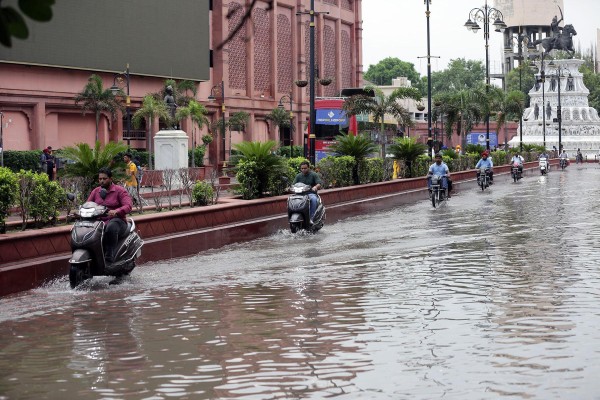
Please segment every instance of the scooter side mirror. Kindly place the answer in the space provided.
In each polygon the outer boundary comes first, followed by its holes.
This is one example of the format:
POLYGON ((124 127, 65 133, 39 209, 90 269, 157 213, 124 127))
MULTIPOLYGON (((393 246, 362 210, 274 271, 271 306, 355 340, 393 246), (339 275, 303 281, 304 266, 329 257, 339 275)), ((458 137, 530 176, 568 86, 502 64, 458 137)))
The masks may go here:
POLYGON ((67 193, 67 200, 71 201, 71 202, 75 201, 76 196, 74 195, 76 194, 71 193, 67 193))

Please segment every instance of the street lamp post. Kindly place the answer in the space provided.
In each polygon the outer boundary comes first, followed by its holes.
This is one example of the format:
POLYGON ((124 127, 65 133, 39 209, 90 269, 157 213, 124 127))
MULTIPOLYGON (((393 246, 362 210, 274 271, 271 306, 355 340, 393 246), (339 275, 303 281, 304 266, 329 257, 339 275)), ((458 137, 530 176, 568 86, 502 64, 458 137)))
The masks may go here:
POLYGON ((222 148, 222 157, 225 162, 225 149, 226 145, 225 130, 225 113, 226 109, 225 102, 225 98, 224 81, 221 81, 220 85, 216 85, 211 88, 211 92, 208 98, 211 102, 216 100, 215 94, 215 90, 220 90, 221 98, 221 109, 222 119, 221 124, 222 148))
POLYGON ((114 75, 113 85, 110 89, 113 94, 117 94, 121 89, 117 85, 117 81, 124 79, 126 84, 126 105, 127 127, 127 136, 126 140, 128 149, 130 146, 130 142, 131 120, 131 108, 130 89, 130 85, 129 64, 126 64, 126 70, 122 73, 118 73, 114 75))
MULTIPOLYGON (((560 65, 556 66, 555 75, 558 80, 558 93, 557 116, 556 121, 558 124, 558 149, 559 155, 562 151, 562 118, 561 95, 561 79, 564 72, 568 73, 567 79, 572 79, 571 71, 567 68, 560 65)), ((554 66, 553 60, 549 64, 549 66, 554 66)))
MULTIPOLYGON (((519 91, 522 91, 522 70, 523 62, 522 64, 523 58, 523 43, 524 41, 527 45, 529 41, 529 37, 524 34, 520 33, 514 37, 516 38, 518 45, 518 54, 519 76, 519 91)), ((523 120, 522 115, 519 122, 519 133, 520 151, 523 152, 523 120)))
MULTIPOLYGON (((315 12, 314 7, 314 0, 310 0, 310 10, 302 12, 297 12, 297 15, 304 14, 310 14, 309 37, 309 61, 310 63, 309 70, 309 145, 310 149, 309 160, 312 165, 315 165, 316 157, 315 150, 316 126, 315 97, 315 77, 316 79, 315 69, 315 14, 322 14, 319 12, 315 12)), ((328 11, 323 13, 328 14, 328 11)))
POLYGON ((280 99, 278 104, 278 108, 282 109, 284 108, 283 101, 285 100, 289 100, 290 110, 290 158, 294 155, 292 154, 293 150, 293 142, 294 144, 293 137, 294 130, 293 117, 293 104, 292 95, 290 94, 288 95, 283 95, 280 99))
POLYGON ((426 8, 427 32, 427 75, 428 85, 427 89, 428 97, 428 114, 427 118, 428 126, 428 135, 429 155, 432 156, 432 149, 433 145, 432 136, 432 117, 431 113, 432 107, 431 100, 432 94, 431 69, 430 41, 430 13, 429 6, 431 2, 430 0, 425 0, 426 8))
MULTIPOLYGON (((503 21, 503 15, 501 11, 488 5, 486 0, 484 6, 481 8, 473 8, 469 13, 468 21, 463 25, 470 31, 476 33, 481 28, 478 23, 478 21, 483 23, 484 29, 485 48, 486 84, 486 93, 489 92, 490 79, 489 62, 489 27, 491 20, 496 32, 503 32, 507 26, 503 21)), ((490 116, 487 112, 486 119, 486 147, 488 151, 490 148, 490 126, 490 116)))

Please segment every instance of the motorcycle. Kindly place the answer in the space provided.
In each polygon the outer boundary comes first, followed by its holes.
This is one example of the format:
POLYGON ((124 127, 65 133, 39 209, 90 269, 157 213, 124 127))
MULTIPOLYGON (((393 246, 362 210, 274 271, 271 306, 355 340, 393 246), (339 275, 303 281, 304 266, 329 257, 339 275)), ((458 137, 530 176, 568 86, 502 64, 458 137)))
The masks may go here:
POLYGON ((429 192, 430 194, 430 199, 434 208, 440 205, 447 197, 446 189, 442 189, 442 176, 436 175, 432 175, 430 179, 431 179, 431 184, 429 192))
POLYGON ((309 212, 310 201, 309 196, 311 189, 310 185, 308 185, 298 182, 291 187, 292 194, 288 198, 287 204, 289 225, 291 233, 295 233, 300 230, 304 230, 310 232, 315 232, 323 227, 325 219, 325 208, 321 200, 320 196, 316 195, 318 199, 316 211, 311 223, 309 212))
POLYGON ((514 162, 512 165, 511 170, 511 177, 513 178, 514 182, 516 182, 522 178, 522 175, 521 166, 518 162, 514 162))
POLYGON ((549 171, 549 167, 548 158, 546 157, 540 157, 539 160, 539 165, 540 171, 542 175, 546 175, 549 171))
POLYGON ((84 281, 95 276, 112 276, 120 278, 129 274, 135 267, 136 260, 141 254, 141 248, 144 243, 136 231, 136 225, 132 219, 127 218, 127 235, 118 241, 114 263, 107 263, 104 256, 103 237, 106 223, 98 218, 107 214, 108 210, 104 205, 99 205, 94 202, 86 202, 79 209, 77 213, 79 220, 75 222, 71 232, 71 241, 72 255, 69 261, 70 268, 69 275, 70 286, 73 290, 84 281))
POLYGON ((483 191, 490 186, 490 169, 485 167, 479 169, 477 177, 478 182, 478 186, 480 186, 482 191, 483 191))
POLYGON ((560 166, 562 170, 563 170, 567 167, 568 163, 567 159, 565 158, 561 158, 560 161, 560 166))

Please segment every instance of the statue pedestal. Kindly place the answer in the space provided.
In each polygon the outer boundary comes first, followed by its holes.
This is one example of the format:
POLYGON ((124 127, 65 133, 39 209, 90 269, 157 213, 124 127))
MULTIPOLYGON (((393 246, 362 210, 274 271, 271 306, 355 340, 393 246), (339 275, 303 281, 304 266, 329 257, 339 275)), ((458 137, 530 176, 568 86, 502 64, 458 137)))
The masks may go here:
POLYGON ((162 130, 156 133, 154 140, 155 158, 155 169, 158 170, 188 168, 188 137, 185 131, 179 130, 162 130))

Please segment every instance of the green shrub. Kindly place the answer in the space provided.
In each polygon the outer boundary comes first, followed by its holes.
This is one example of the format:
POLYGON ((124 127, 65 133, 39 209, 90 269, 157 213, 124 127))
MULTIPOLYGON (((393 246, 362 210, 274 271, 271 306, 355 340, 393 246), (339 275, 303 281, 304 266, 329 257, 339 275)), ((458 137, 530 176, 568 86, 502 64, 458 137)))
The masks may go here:
POLYGON ((210 183, 203 181, 199 181, 195 183, 192 192, 192 200, 194 205, 205 206, 214 203, 214 190, 210 183))
POLYGON ((5 230, 4 229, 5 220, 8 214, 9 209, 14 206, 17 198, 18 185, 17 176, 9 169, 5 167, 0 167, 0 232, 5 230))
POLYGON ((304 150, 302 146, 283 146, 277 149, 277 154, 283 157, 288 158, 296 158, 303 157, 303 154, 304 150))
MULTIPOLYGON (((204 145, 200 145, 202 146, 197 146, 194 150, 194 161, 196 166, 201 166, 203 165, 206 148, 204 145)), ((192 165, 192 149, 188 149, 188 166, 191 167, 192 165)))
POLYGON ((288 189, 292 183, 296 175, 295 171, 291 166, 287 166, 286 170, 281 175, 271 174, 269 178, 267 186, 267 190, 271 196, 275 196, 280 195, 286 193, 288 189))
POLYGON ((57 181, 49 181, 47 174, 39 173, 41 174, 35 174, 33 179, 34 185, 31 195, 31 199, 29 217, 33 219, 37 227, 43 226, 49 223, 54 225, 59 214, 59 210, 65 205, 66 199, 66 194, 57 181))
POLYGON ((259 189, 260 184, 259 177, 259 170, 260 168, 256 161, 240 160, 236 167, 236 177, 239 183, 238 187, 235 191, 236 193, 241 195, 243 199, 251 199, 258 198, 260 194, 259 189))
POLYGON ((208 134, 204 135, 203 135, 201 139, 203 143, 205 146, 211 144, 213 140, 213 136, 208 134))
POLYGON ((355 164, 355 158, 351 156, 327 156, 319 161, 315 170, 320 173, 325 188, 350 186, 354 184, 353 175, 353 168, 355 164))
POLYGON ((42 151, 38 150, 24 151, 14 151, 8 150, 4 152, 4 165, 12 171, 16 173, 22 170, 28 170, 38 172, 46 172, 41 170, 41 163, 40 159, 41 157, 42 151))
POLYGON ((384 180, 384 160, 380 158, 368 158, 364 159, 358 163, 358 168, 359 180, 361 184, 379 182, 384 180))
POLYGON ((288 165, 294 170, 296 174, 300 172, 300 164, 305 161, 309 161, 309 160, 303 157, 295 157, 287 159, 288 165))

